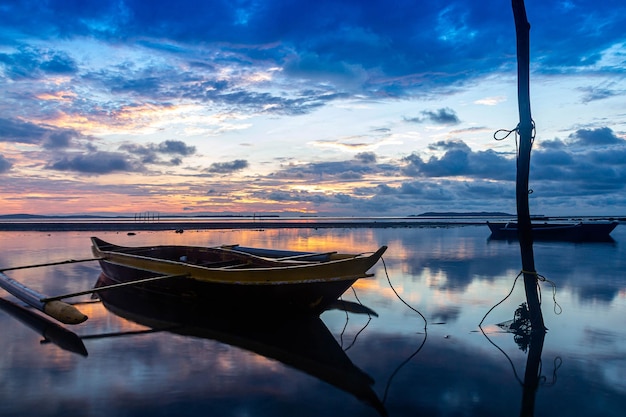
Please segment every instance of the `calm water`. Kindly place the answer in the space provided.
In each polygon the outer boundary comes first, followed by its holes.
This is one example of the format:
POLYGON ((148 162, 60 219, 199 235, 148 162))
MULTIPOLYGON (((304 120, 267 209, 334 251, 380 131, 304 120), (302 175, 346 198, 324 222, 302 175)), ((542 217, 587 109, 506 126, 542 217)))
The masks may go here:
MULTIPOLYGON (((555 305, 551 284, 541 284, 544 318, 548 331, 541 351, 540 384, 536 393, 523 388, 528 346, 520 346, 513 336, 495 325, 512 319, 516 309, 525 299, 521 278, 508 299, 488 312, 509 293, 521 268, 518 243, 488 240, 487 226, 427 228, 220 231, 142 232, 132 237, 122 233, 97 233, 100 237, 115 243, 137 245, 165 243, 203 245, 230 244, 311 250, 341 249, 356 252, 371 251, 384 244, 390 246, 382 262, 374 268, 375 278, 361 280, 343 295, 345 300, 359 302, 375 311, 378 316, 335 310, 322 313, 321 321, 267 331, 245 328, 245 334, 228 333, 210 323, 183 328, 150 322, 158 331, 149 331, 139 303, 115 314, 88 296, 74 299, 90 320, 68 328, 81 337, 88 356, 70 351, 60 333, 12 310, 12 304, 0 303, 0 416, 374 416, 386 413, 390 416, 516 416, 524 409, 538 416, 622 416, 626 407, 626 227, 623 223, 613 233, 615 243, 534 243, 537 271, 556 285, 555 305), (314 345, 317 358, 300 351, 314 345), (63 346, 46 341, 43 333, 63 346), (128 310, 137 310, 132 322, 128 310)), ((90 257, 89 233, 0 232, 0 267, 4 267, 90 257)), ((100 273, 96 262, 6 272, 10 276, 50 296, 92 288, 100 273)), ((17 301, 1 289, 2 300, 17 301)))

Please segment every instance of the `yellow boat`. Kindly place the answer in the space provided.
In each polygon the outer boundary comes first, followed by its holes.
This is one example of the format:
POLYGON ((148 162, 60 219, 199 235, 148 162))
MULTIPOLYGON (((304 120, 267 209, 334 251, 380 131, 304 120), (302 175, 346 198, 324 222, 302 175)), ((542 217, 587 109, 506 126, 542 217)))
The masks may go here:
POLYGON ((98 258, 103 272, 108 279, 108 285, 131 283, 136 290, 170 295, 183 299, 199 300, 219 310, 241 311, 245 309, 263 314, 287 313, 319 314, 335 301, 358 279, 373 276, 368 272, 379 260, 388 247, 382 246, 376 252, 365 254, 351 254, 331 252, 322 254, 247 248, 236 246, 210 247, 168 245, 135 247, 118 246, 92 236, 92 249, 94 256, 98 258))

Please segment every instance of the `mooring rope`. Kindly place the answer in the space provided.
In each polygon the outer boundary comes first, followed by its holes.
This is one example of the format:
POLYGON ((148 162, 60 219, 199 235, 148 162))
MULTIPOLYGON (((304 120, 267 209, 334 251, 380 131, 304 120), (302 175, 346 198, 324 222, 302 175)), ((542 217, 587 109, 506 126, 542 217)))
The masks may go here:
POLYGON ((489 309, 482 319, 478 325, 481 329, 482 330, 481 326, 484 321, 489 314, 497 307, 501 304, 508 299, 513 292, 518 279, 523 273, 523 271, 521 271, 516 277, 511 288, 509 292, 504 298, 489 309))
MULTIPOLYGON (((372 319, 371 313, 367 312, 368 319, 365 325, 355 334, 353 339, 351 343, 343 350, 345 351, 349 350, 356 342, 358 337, 365 329, 370 323, 372 319)), ((343 340, 344 334, 347 328, 349 320, 349 315, 347 310, 344 310, 346 317, 344 326, 340 334, 340 345, 343 349, 343 340)), ((362 307, 363 305, 356 292, 353 286, 350 287, 352 290, 355 298, 362 307)), ((339 299, 343 301, 343 296, 339 299)))
POLYGON ((391 282, 387 268, 384 260, 382 256, 381 258, 381 262, 382 261, 385 273, 390 287, 393 291, 398 299, 409 308, 421 316, 424 321, 424 328, 426 331, 427 325, 427 320, 423 314, 415 308, 408 304, 398 293, 391 282))
MULTIPOLYGON (((554 305, 553 310, 556 315, 560 315, 561 314, 563 310, 561 306, 559 304, 556 299, 557 288, 555 283, 552 281, 539 274, 535 274, 537 275, 538 282, 540 281, 545 282, 551 285, 552 287, 552 296, 554 305)), ((538 284, 539 291, 541 297, 541 288, 538 284)))
POLYGON ((387 382, 382 400, 383 405, 386 402, 388 394, 392 381, 398 372, 414 357, 421 351, 426 342, 427 338, 427 320, 423 314, 415 308, 408 304, 398 293, 391 282, 389 274, 383 257, 381 257, 384 269, 389 285, 395 294, 398 299, 409 308, 418 314, 424 321, 424 338, 419 346, 412 354, 399 364, 391 374, 387 382))
POLYGON ((480 327, 483 323, 487 316, 497 307, 509 298, 513 292, 518 279, 524 274, 528 274, 535 275, 537 279, 537 286, 539 290, 540 296, 540 305, 541 303, 541 287, 538 282, 546 282, 552 286, 552 296, 554 304, 553 310, 556 315, 560 315, 562 312, 562 308, 559 304, 556 299, 556 291, 557 293, 556 285, 553 281, 549 280, 544 276, 540 274, 535 271, 529 271, 521 270, 516 277, 510 290, 508 294, 500 301, 492 307, 489 310, 483 317, 478 326, 480 327))

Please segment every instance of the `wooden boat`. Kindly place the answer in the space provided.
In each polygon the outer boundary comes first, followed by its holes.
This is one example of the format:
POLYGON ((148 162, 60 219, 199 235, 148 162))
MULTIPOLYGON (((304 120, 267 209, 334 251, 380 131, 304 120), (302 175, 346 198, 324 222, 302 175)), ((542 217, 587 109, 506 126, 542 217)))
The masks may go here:
POLYGON ((180 299, 199 300, 218 310, 246 310, 261 314, 286 313, 319 314, 338 298, 358 279, 372 276, 367 271, 375 265, 388 247, 383 246, 371 254, 351 254, 333 253, 317 254, 287 251, 287 254, 274 252, 273 256, 262 256, 237 250, 238 246, 210 247, 164 245, 160 246, 126 247, 112 244, 92 236, 92 252, 99 260, 103 273, 115 283, 131 283, 141 290, 169 295, 180 299))
MULTIPOLYGON (((203 302, 182 305, 171 298, 139 291, 134 287, 99 291, 99 296, 107 310, 118 316, 156 331, 165 331, 179 335, 212 340, 249 351, 280 362, 292 368, 310 375, 334 386, 354 396, 364 403, 372 407, 382 415, 386 415, 386 410, 372 387, 375 381, 351 361, 319 316, 299 316, 287 317, 283 320, 266 320, 261 316, 237 314, 225 315, 212 313, 203 302)), ((96 284, 96 288, 109 286, 112 282, 108 276, 101 273, 96 284)))
MULTIPOLYGON (((611 240, 610 234, 618 224, 617 220, 612 222, 589 222, 567 223, 532 223, 532 231, 533 239, 538 240, 553 240, 576 241, 582 242, 587 241, 604 241, 611 240)), ((517 222, 498 222, 496 223, 486 222, 491 232, 491 238, 496 239, 518 239, 518 234, 517 222)))

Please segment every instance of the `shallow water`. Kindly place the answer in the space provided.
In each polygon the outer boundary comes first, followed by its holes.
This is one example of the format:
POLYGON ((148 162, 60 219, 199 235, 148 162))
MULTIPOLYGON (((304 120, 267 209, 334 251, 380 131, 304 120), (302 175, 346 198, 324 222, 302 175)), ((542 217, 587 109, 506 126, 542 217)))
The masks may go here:
MULTIPOLYGON (((556 285, 555 299, 549 281, 541 283, 542 306, 547 332, 541 351, 540 384, 536 391, 523 387, 529 349, 495 325, 512 319, 516 309, 524 300, 523 281, 515 280, 521 268, 518 243, 488 240, 487 226, 361 229, 298 229, 161 232, 141 232, 132 237, 122 233, 98 233, 99 237, 114 243, 136 245, 167 243, 193 245, 235 244, 303 250, 366 252, 388 244, 389 250, 373 270, 375 278, 363 279, 344 294, 344 300, 359 302, 377 312, 377 317, 331 309, 321 315, 322 326, 283 329, 271 338, 263 331, 262 340, 225 335, 213 328, 155 330, 112 313, 86 295, 73 300, 90 319, 83 324, 65 327, 81 337, 88 357, 43 340, 42 328, 20 317, 4 303, 0 304, 0 416, 158 416, 181 415, 252 416, 374 416, 378 415, 491 416, 533 415, 558 416, 621 416, 626 407, 626 226, 622 224, 611 234, 616 242, 580 244, 557 242, 535 242, 534 249, 537 272, 556 285), (283 351, 317 343, 316 350, 341 362, 348 375, 313 361, 295 361, 283 351), (489 311, 513 289, 510 297, 489 311), (274 339, 280 348, 268 346, 274 339)), ((89 232, 0 232, 0 268, 90 257, 89 232)), ((11 277, 49 296, 92 288, 99 275, 97 263, 89 262, 6 272, 11 277)), ((15 302, 15 298, 0 289, 0 298, 15 302)))

